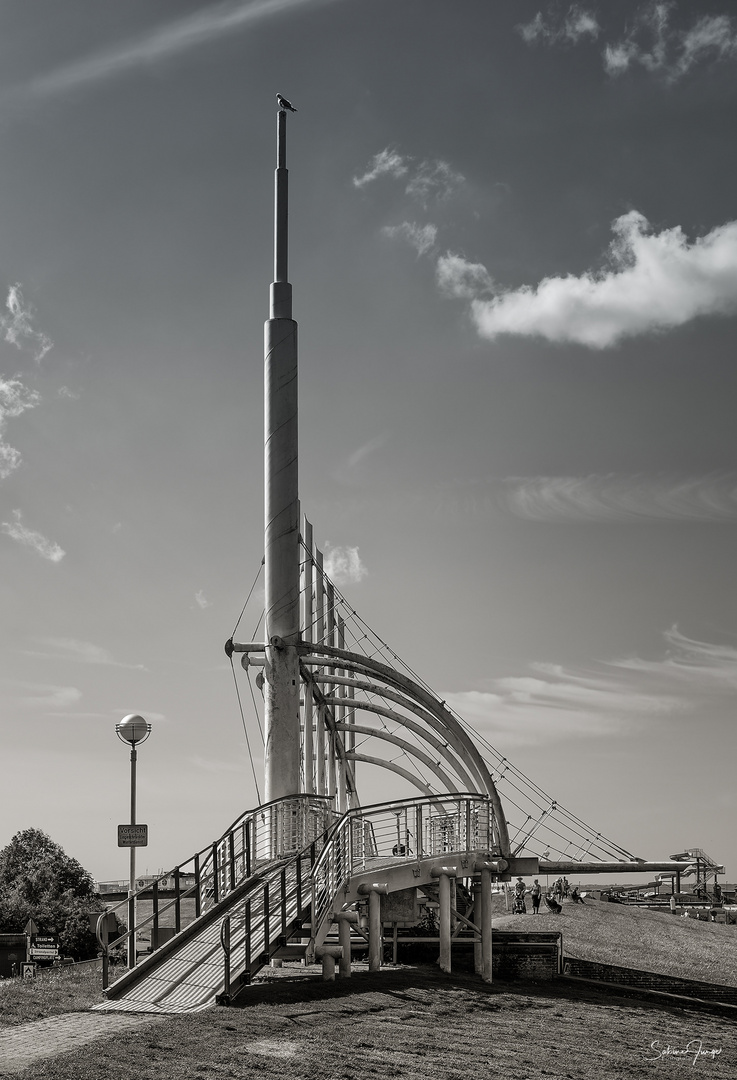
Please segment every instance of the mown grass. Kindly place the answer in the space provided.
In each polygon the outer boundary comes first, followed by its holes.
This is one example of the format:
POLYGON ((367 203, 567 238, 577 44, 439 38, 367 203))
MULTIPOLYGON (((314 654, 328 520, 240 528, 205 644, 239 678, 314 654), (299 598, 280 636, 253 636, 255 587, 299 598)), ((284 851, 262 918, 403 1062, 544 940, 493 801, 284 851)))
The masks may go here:
POLYGON ((720 1051, 714 1058, 699 1060, 695 1070, 717 1080, 733 1079, 737 1062, 737 1026, 732 1021, 628 998, 617 998, 568 984, 485 985, 471 973, 440 974, 435 966, 419 968, 388 968, 377 974, 359 973, 349 980, 328 983, 283 969, 280 978, 252 987, 246 1006, 166 1019, 119 1038, 105 1038, 88 1048, 33 1065, 24 1075, 51 1080, 208 1080, 258 1077, 262 1080, 366 1080, 372 1076, 413 1080, 466 1080, 470 1077, 565 1078, 572 1080, 630 1080, 650 1074, 690 1071, 690 1060, 656 1059, 652 1044, 680 1049, 698 1039, 704 1049, 720 1051))
POLYGON ((677 977, 733 986, 737 986, 737 927, 697 921, 651 910, 589 900, 584 905, 564 901, 561 915, 547 914, 517 916, 501 913, 492 922, 498 929, 558 930, 563 933, 564 952, 577 958, 656 972, 677 977))
POLYGON ((0 1027, 19 1024, 60 1014, 85 1010, 104 999, 101 988, 101 973, 91 965, 77 965, 55 969, 41 969, 35 979, 16 978, 0 980, 0 1027))

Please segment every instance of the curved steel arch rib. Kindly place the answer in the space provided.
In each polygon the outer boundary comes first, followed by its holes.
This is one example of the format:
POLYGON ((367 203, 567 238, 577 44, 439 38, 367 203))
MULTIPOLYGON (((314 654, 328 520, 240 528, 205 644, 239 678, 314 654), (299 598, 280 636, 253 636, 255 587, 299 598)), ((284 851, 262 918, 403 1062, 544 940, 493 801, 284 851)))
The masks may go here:
MULTIPOLYGON (((385 694, 392 701, 392 691, 410 700, 398 702, 408 709, 413 702, 421 707, 422 719, 437 732, 442 734, 476 776, 480 793, 488 795, 493 809, 501 854, 510 854, 510 844, 506 820, 501 801, 487 766, 470 737, 446 706, 416 682, 387 665, 368 657, 331 646, 313 643, 298 646, 302 663, 308 667, 323 666, 331 661, 335 661, 335 667, 378 679, 390 689, 388 693, 382 686, 365 687, 369 693, 385 694)), ((389 763, 372 758, 371 763, 389 767, 389 763)), ((361 760, 360 756, 344 752, 348 759, 361 760)), ((326 682, 336 682, 338 677, 332 679, 328 673, 324 678, 326 682)), ((415 778, 411 781, 422 790, 424 786, 415 778)), ((345 698, 338 703, 352 707, 345 698)))

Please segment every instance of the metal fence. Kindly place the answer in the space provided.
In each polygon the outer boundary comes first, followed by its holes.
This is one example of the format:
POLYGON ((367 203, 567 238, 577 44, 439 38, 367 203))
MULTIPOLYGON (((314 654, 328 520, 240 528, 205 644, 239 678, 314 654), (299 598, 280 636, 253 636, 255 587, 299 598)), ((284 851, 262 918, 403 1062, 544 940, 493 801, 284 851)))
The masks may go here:
POLYGON ((332 910, 335 898, 353 875, 380 865, 392 865, 425 857, 470 851, 500 854, 494 850, 494 823, 491 799, 477 793, 450 796, 417 798, 351 810, 336 824, 315 866, 312 877, 312 934, 313 938, 332 910))
POLYGON ((160 877, 149 882, 100 916, 97 925, 97 936, 103 953, 103 989, 108 985, 108 966, 110 950, 123 946, 131 937, 150 927, 153 939, 158 941, 160 921, 163 915, 173 911, 175 933, 181 930, 181 906, 184 899, 194 900, 196 918, 217 904, 238 886, 277 858, 290 857, 322 839, 334 819, 330 799, 322 796, 305 795, 283 798, 245 813, 216 841, 160 877), (137 900, 144 895, 153 902, 151 914, 137 919, 137 900), (126 926, 125 932, 110 942, 109 934, 119 918, 126 926), (159 895, 159 889, 165 880, 167 889, 174 891, 174 897, 163 902, 159 895))

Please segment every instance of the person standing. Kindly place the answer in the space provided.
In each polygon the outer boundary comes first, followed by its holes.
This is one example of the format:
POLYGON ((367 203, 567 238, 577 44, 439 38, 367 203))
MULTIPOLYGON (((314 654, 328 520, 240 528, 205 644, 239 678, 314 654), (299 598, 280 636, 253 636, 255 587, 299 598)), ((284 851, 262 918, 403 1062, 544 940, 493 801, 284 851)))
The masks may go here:
POLYGON ((525 897, 526 887, 522 877, 518 876, 517 880, 514 887, 514 897, 515 895, 514 910, 515 913, 526 913, 525 897))
POLYGON ((539 909, 541 900, 542 892, 538 879, 534 879, 534 883, 531 889, 531 894, 533 914, 539 914, 539 909))

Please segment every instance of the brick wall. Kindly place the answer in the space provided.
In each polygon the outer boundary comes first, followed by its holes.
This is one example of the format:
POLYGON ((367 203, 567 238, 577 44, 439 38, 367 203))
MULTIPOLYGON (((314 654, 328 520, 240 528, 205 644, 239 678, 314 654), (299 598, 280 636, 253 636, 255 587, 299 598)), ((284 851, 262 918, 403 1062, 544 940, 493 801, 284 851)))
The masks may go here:
POLYGON ((507 932, 494 930, 492 936, 492 972, 494 977, 505 979, 540 980, 551 980, 559 974, 560 964, 562 933, 533 933, 507 932))
POLYGON ((715 1001, 737 1005, 737 987, 728 986, 678 978, 642 970, 627 968, 564 956, 563 961, 563 972, 567 974, 644 989, 648 989, 710 1001, 715 1001))

